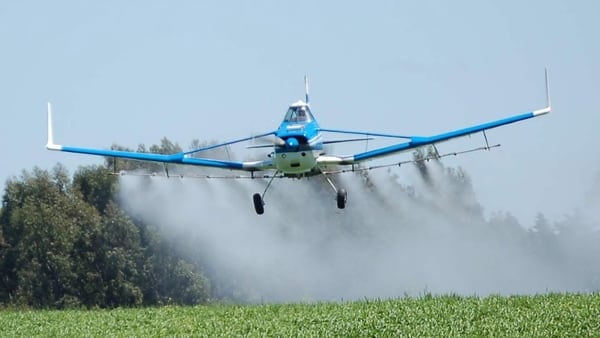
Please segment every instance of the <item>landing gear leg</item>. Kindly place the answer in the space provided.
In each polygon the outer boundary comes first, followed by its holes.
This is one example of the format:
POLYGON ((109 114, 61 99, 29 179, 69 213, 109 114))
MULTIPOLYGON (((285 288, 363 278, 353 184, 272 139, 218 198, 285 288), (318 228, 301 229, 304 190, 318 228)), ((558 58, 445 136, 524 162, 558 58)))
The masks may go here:
POLYGON ((280 171, 276 171, 271 178, 262 194, 258 193, 253 194, 253 200, 255 211, 258 215, 262 215, 264 212, 264 196, 274 179, 280 171))
POLYGON ((344 209, 347 201, 347 192, 346 190, 342 188, 338 189, 336 187, 330 178, 325 174, 323 174, 325 178, 335 192, 336 192, 336 196, 337 206, 340 209, 344 209))

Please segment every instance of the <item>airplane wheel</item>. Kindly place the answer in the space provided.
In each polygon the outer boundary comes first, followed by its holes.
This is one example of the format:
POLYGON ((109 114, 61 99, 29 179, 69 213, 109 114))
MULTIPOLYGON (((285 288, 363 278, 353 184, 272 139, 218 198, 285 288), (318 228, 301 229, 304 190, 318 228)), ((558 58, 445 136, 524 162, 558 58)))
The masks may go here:
POLYGON ((255 193, 253 196, 254 207, 256 212, 258 215, 262 215, 264 212, 264 205, 263 200, 260 194, 259 193, 255 193))
POLYGON ((344 209, 347 199, 347 193, 345 189, 339 189, 337 193, 337 207, 340 209, 344 209))

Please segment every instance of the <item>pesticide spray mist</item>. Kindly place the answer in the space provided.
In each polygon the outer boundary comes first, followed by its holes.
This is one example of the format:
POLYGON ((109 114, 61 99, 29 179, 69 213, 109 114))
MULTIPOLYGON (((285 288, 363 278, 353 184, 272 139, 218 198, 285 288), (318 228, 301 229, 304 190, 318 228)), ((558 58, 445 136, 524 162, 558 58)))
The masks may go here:
POLYGON ((353 173, 336 177, 336 183, 349 191, 346 210, 337 210, 332 189, 319 177, 301 180, 283 179, 275 181, 265 197, 265 214, 257 217, 252 206, 251 194, 264 191, 266 180, 233 180, 121 177, 120 196, 125 209, 160 229, 185 254, 197 261, 211 280, 217 296, 256 302, 272 302, 342 300, 418 296, 425 293, 470 295, 507 294, 528 294, 548 292, 587 291, 600 284, 598 264, 588 269, 574 269, 587 255, 600 253, 593 245, 563 245, 553 237, 546 244, 528 240, 529 232, 508 215, 500 213, 491 219, 485 219, 467 180, 460 170, 449 169, 434 161, 425 168, 408 167, 391 171, 374 171, 366 175, 353 173))

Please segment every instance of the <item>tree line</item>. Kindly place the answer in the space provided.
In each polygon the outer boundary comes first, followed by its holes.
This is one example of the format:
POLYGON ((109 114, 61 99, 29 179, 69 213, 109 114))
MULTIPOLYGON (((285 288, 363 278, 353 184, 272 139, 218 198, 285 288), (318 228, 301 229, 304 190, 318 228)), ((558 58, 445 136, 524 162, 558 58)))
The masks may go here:
MULTIPOLYGON (((37 168, 23 172, 19 178, 10 178, 5 185, 0 215, 0 304, 41 308, 139 306, 145 305, 205 303, 211 299, 211 285, 197 264, 192 263, 176 251, 172 244, 165 240, 156 227, 129 215, 120 207, 115 198, 119 178, 112 174, 112 163, 107 158, 107 165, 81 167, 71 178, 65 168, 59 164, 50 171, 37 168)), ((173 149, 152 146, 151 151, 169 151, 173 149)), ((164 139, 162 146, 176 147, 164 139)), ((140 163, 129 162, 130 167, 140 163)))

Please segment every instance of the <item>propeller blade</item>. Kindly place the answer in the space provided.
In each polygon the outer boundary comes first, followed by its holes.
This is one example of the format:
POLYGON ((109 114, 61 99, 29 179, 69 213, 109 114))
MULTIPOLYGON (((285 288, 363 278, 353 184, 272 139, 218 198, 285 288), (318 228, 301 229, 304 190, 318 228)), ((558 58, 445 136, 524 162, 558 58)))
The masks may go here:
POLYGON ((275 146, 279 147, 283 147, 286 145, 286 141, 281 138, 274 135, 273 134, 272 143, 273 144, 262 144, 252 145, 246 146, 247 149, 260 148, 267 148, 275 146))
POLYGON ((279 146, 281 147, 286 145, 286 141, 279 137, 274 135, 273 138, 273 143, 275 146, 279 146))

